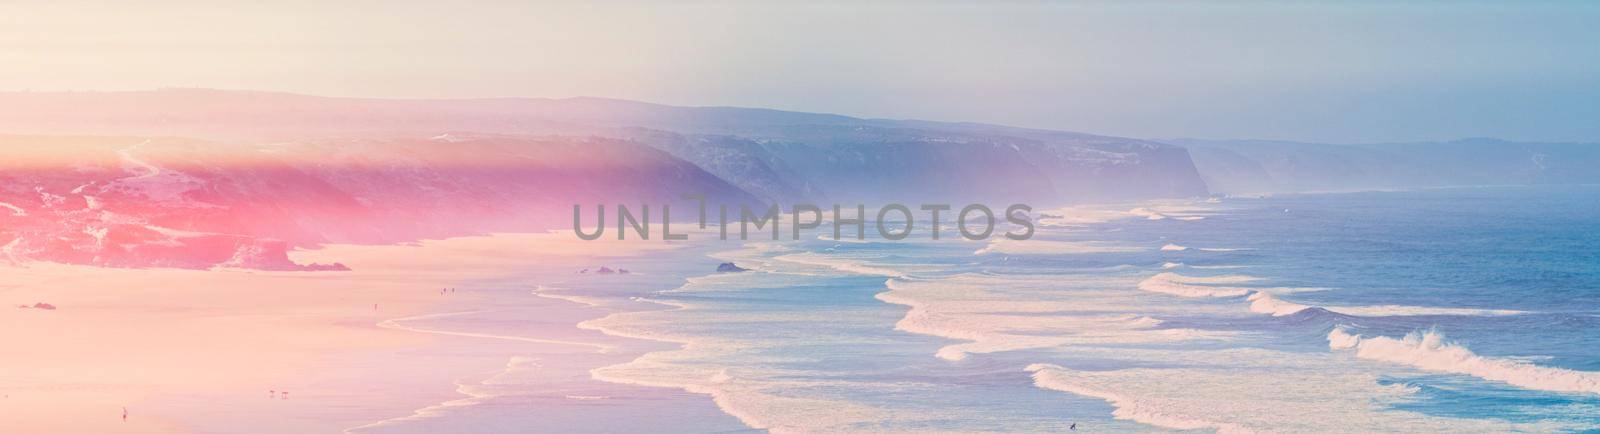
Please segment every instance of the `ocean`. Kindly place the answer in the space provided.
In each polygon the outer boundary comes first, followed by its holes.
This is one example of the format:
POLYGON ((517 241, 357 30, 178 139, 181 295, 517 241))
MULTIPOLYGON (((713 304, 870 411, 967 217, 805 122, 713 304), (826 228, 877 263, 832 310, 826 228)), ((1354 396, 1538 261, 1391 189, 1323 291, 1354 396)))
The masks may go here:
POLYGON ((520 337, 533 321, 561 322, 567 318, 538 318, 545 302, 590 305, 593 315, 570 318, 577 331, 606 336, 607 350, 517 356, 501 374, 466 381, 475 398, 416 418, 358 430, 420 432, 430 427, 548 427, 550 431, 724 432, 745 430, 906 432, 1211 430, 1220 432, 1577 431, 1600 427, 1600 186, 1458 188, 1405 191, 1285 195, 1102 205, 1039 211, 1038 234, 1028 241, 966 241, 946 227, 942 239, 874 240, 833 241, 826 225, 801 242, 707 242, 666 255, 609 259, 633 271, 624 277, 535 272, 495 284, 494 314, 466 314, 452 329, 520 337), (600 357, 603 366, 561 381, 526 373, 528 365, 600 357), (713 273, 719 262, 734 262, 750 272, 713 273), (593 380, 614 386, 595 392, 593 380))

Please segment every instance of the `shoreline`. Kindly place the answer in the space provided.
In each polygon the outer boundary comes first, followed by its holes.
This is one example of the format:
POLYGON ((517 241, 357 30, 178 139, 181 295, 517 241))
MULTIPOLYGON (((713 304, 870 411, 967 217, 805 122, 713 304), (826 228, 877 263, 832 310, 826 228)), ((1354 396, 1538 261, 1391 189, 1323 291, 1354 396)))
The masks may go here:
MULTIPOLYGON (((413 325, 460 313, 465 305, 492 304, 496 296, 471 286, 516 275, 525 268, 624 253, 637 254, 673 248, 669 246, 572 241, 570 235, 543 233, 464 237, 397 245, 333 245, 291 252, 296 261, 333 258, 351 265, 354 271, 318 273, 245 270, 121 269, 37 262, 5 266, 0 295, 7 304, 51 303, 57 310, 4 308, 0 317, 0 385, 0 431, 155 432, 210 432, 225 428, 232 432, 339 431, 384 421, 460 397, 457 384, 483 370, 485 359, 431 354, 445 348, 477 345, 479 336, 413 325), (440 294, 443 287, 459 288, 457 293, 440 294), (130 414, 126 422, 120 418, 124 406, 130 414)), ((608 350, 607 345, 555 338, 513 337, 520 345, 593 347, 588 351, 608 350)))
POLYGON ((729 417, 718 410, 713 402, 696 394, 656 392, 657 388, 607 382, 592 376, 590 370, 626 362, 663 348, 657 340, 610 335, 581 325, 614 313, 657 310, 644 307, 655 304, 633 295, 635 286, 655 282, 658 272, 640 270, 654 266, 698 267, 676 260, 662 260, 652 252, 691 249, 705 244, 617 244, 629 247, 577 255, 562 252, 561 258, 545 258, 527 269, 479 283, 496 289, 476 308, 417 315, 383 321, 379 327, 440 336, 472 352, 494 351, 499 365, 457 380, 449 396, 383 419, 344 428, 345 433, 429 432, 466 429, 494 430, 560 419, 576 419, 592 427, 610 424, 651 423, 649 419, 665 419, 700 413, 699 425, 711 430, 744 428, 717 421, 717 416, 729 417), (601 264, 632 269, 632 273, 605 275, 576 273, 601 264), (541 318, 524 326, 505 322, 541 318), (616 422, 620 415, 640 420, 632 422, 616 422))
MULTIPOLYGON (((707 397, 720 412, 736 419, 748 429, 784 432, 783 428, 765 422, 750 412, 736 407, 730 392, 715 386, 732 380, 724 370, 706 377, 703 383, 688 382, 681 378, 676 381, 653 381, 628 377, 624 374, 612 374, 607 371, 627 371, 630 365, 649 363, 648 358, 674 353, 692 351, 703 344, 690 338, 672 335, 653 335, 625 331, 615 322, 624 321, 626 317, 647 312, 673 312, 693 309, 693 305, 684 302, 652 298, 636 297, 632 301, 638 303, 647 303, 666 307, 658 310, 640 310, 615 312, 577 324, 576 327, 621 338, 670 344, 671 348, 641 353, 636 357, 619 363, 589 369, 590 376, 597 381, 632 386, 672 389, 707 397)), ((714 249, 702 256, 720 261, 734 261, 731 257, 742 251, 761 251, 742 242, 738 248, 714 249)), ((679 291, 694 283, 696 279, 704 279, 727 274, 715 272, 701 275, 687 276, 674 288, 655 292, 655 294, 679 291)), ((583 301, 567 300, 574 303, 585 304, 592 308, 601 307, 583 301)), ((565 294, 551 294, 550 297, 570 297, 565 294)), ((752 269, 741 273, 758 273, 762 271, 752 269)))

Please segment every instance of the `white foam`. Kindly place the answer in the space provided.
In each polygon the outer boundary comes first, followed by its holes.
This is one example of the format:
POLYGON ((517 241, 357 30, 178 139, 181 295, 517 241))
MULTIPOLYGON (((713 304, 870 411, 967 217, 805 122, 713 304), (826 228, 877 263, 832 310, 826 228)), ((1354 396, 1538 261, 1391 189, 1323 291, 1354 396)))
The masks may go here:
MULTIPOLYGON (((733 372, 725 364, 747 350, 749 345, 705 337, 669 333, 662 331, 671 326, 674 313, 695 308, 689 304, 640 299, 675 306, 672 310, 615 313, 602 318, 579 323, 579 328, 600 331, 608 335, 681 344, 678 350, 650 352, 626 363, 593 369, 589 374, 596 380, 620 384, 680 389, 692 393, 708 395, 719 409, 754 429, 780 433, 839 430, 856 423, 885 420, 892 416, 876 409, 848 402, 771 393, 767 390, 779 391, 803 389, 819 385, 805 380, 772 380, 776 375, 742 375, 733 372)), ((761 367, 741 365, 741 369, 759 371, 761 367)), ((765 320, 778 320, 769 316, 765 320)))
POLYGON ((1098 242, 1057 241, 1039 240, 1014 240, 1001 237, 992 240, 984 247, 974 252, 975 256, 994 253, 1028 255, 1110 253, 1138 252, 1138 248, 1111 245, 1098 242))
POLYGON ((1142 217, 1148 220, 1165 220, 1169 219, 1183 221, 1194 221, 1206 219, 1205 215, 1196 214, 1196 212, 1207 212, 1211 209, 1197 207, 1183 206, 1155 206, 1153 207, 1141 207, 1130 210, 1129 214, 1138 217, 1142 217))
POLYGON ((1116 407, 1113 413, 1113 417, 1169 429, 1186 430, 1212 429, 1224 434, 1249 433, 1255 432, 1238 424, 1191 417, 1166 410, 1154 401, 1130 398, 1111 391, 1093 388, 1071 378, 1074 372, 1052 364, 1034 364, 1027 367, 1038 387, 1070 393, 1077 395, 1102 399, 1116 407))
POLYGON ((1185 297, 1197 298, 1204 297, 1237 297, 1246 295, 1253 291, 1251 288, 1224 286, 1216 286, 1222 284, 1239 283, 1255 281, 1260 279, 1252 276, 1231 275, 1204 277, 1185 276, 1169 272, 1163 272, 1139 282, 1138 286, 1141 290, 1185 297))
POLYGON ((1188 247, 1183 246, 1171 243, 1168 243, 1160 248, 1161 251, 1183 251, 1188 250, 1188 247))
POLYGON ((897 270, 866 265, 859 260, 807 252, 785 255, 775 257, 776 260, 801 264, 828 267, 840 271, 857 274, 886 276, 887 277, 897 277, 905 275, 897 270))
POLYGON ((1555 392, 1600 394, 1600 371, 1578 371, 1560 368, 1541 366, 1519 360, 1479 356, 1466 347, 1446 340, 1443 335, 1435 331, 1413 332, 1400 339, 1382 336, 1366 337, 1352 334, 1343 328, 1335 328, 1328 336, 1330 348, 1336 350, 1353 349, 1357 357, 1411 366, 1426 370, 1467 375, 1529 389, 1555 392))
POLYGON ((1284 316, 1293 314, 1309 308, 1310 306, 1284 301, 1270 294, 1262 292, 1256 292, 1251 294, 1248 299, 1250 302, 1250 310, 1254 312, 1269 314, 1273 316, 1284 316))
POLYGON ((1347 349, 1356 347, 1361 340, 1360 336, 1348 333, 1343 327, 1336 327, 1330 333, 1327 338, 1329 342, 1330 349, 1347 349))
POLYGON ((730 375, 727 369, 696 362, 708 359, 714 360, 727 351, 706 343, 692 343, 677 351, 648 353, 628 363, 591 370, 592 379, 608 382, 641 386, 675 388, 692 393, 708 395, 719 409, 752 428, 777 433, 795 433, 840 430, 857 423, 885 420, 891 416, 877 409, 842 401, 789 396, 767 392, 768 386, 777 389, 815 387, 817 384, 771 384, 758 380, 747 380, 730 375))
POLYGON ((539 297, 565 301, 577 304, 585 305, 591 307, 602 307, 606 304, 599 298, 581 296, 562 293, 565 289, 549 287, 542 285, 536 285, 536 287, 532 292, 532 294, 539 297))
MULTIPOLYGON (((442 402, 415 410, 410 414, 347 428, 341 431, 346 434, 352 434, 370 429, 395 425, 406 422, 439 417, 443 416, 454 408, 476 405, 495 396, 480 387, 476 387, 457 381, 455 392, 466 397, 442 402)), ((519 356, 512 356, 502 371, 479 383, 478 386, 497 382, 501 378, 513 375, 519 371, 539 366, 535 359, 519 356)))
POLYGON ((1166 262, 1162 264, 1162 269, 1171 269, 1183 267, 1186 264, 1179 262, 1166 262))
POLYGON ((1163 220, 1169 217, 1166 215, 1147 208, 1141 207, 1139 208, 1135 208, 1129 211, 1130 214, 1139 217, 1143 217, 1149 220, 1163 220))
MULTIPOLYGON (((1527 312, 1510 310, 1410 306, 1380 305, 1378 306, 1319 306, 1326 310, 1337 313, 1356 316, 1414 316, 1437 315, 1479 316, 1498 316, 1523 314, 1527 312)), ((1282 300, 1269 292, 1253 292, 1249 297, 1251 311, 1276 316, 1290 315, 1312 307, 1307 305, 1282 300)))
MULTIPOLYGON (((798 312, 793 318, 767 313, 733 312, 708 312, 691 303, 640 298, 637 301, 669 305, 675 309, 621 312, 578 324, 580 329, 595 330, 614 336, 680 344, 676 350, 650 352, 625 363, 592 369, 589 376, 597 380, 620 384, 673 388, 709 396, 717 407, 753 429, 782 433, 795 432, 838 431, 862 424, 912 416, 904 413, 891 413, 845 400, 813 396, 794 392, 823 388, 851 386, 848 382, 799 379, 774 371, 763 363, 750 363, 750 347, 761 343, 747 339, 725 339, 685 331, 682 325, 704 322, 755 321, 749 315, 759 315, 759 320, 771 323, 811 321, 815 316, 798 312)), ((693 291, 718 290, 720 286, 740 286, 744 278, 780 278, 788 272, 779 267, 772 272, 754 273, 724 273, 713 279, 692 280, 674 293, 691 286, 705 287, 693 291)), ((798 257, 783 262, 806 264, 819 261, 814 257, 798 257)))
POLYGON ((1101 399, 1114 406, 1113 417, 1167 429, 1190 430, 1213 430, 1223 433, 1280 432, 1519 432, 1571 430, 1578 427, 1560 422, 1514 423, 1496 419, 1451 418, 1391 409, 1391 405, 1411 400, 1416 388, 1380 382, 1381 375, 1330 357, 1256 349, 1233 349, 1225 350, 1153 351, 1145 352, 1117 351, 1121 357, 1133 356, 1175 367, 1104 370, 1076 370, 1052 364, 1034 364, 1027 367, 1037 387, 1101 399))
MULTIPOLYGON (((1038 348, 1050 348, 1071 345, 1145 343, 1229 339, 1235 337, 1234 333, 1158 327, 1163 323, 1159 319, 1136 313, 1107 313, 1111 309, 1128 307, 1116 300, 1086 303, 1081 300, 1054 300, 1037 298, 1031 288, 1059 287, 1066 277, 1052 276, 1009 276, 959 275, 953 277, 929 280, 890 279, 885 283, 889 290, 874 296, 882 302, 910 306, 905 316, 895 324, 895 330, 967 341, 943 347, 936 352, 935 357, 953 361, 966 359, 970 355, 1038 348), (1004 289, 1004 294, 986 288, 1004 289)), ((1098 294, 1078 294, 1093 298, 1098 294)))

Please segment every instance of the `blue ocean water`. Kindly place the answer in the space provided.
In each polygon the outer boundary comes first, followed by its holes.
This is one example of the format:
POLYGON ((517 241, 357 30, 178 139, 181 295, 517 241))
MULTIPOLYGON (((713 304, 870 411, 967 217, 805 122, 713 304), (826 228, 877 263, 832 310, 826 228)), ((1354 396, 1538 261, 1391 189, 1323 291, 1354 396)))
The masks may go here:
POLYGON ((1069 209, 1059 225, 1046 219, 1034 241, 987 243, 952 240, 845 242, 826 240, 753 245, 721 256, 757 271, 706 278, 658 296, 684 308, 620 318, 614 327, 673 334, 690 345, 669 357, 617 367, 616 378, 714 391, 724 408, 759 428, 915 431, 1025 430, 1029 431, 1201 429, 1236 431, 1580 430, 1600 426, 1600 332, 1600 213, 1600 189, 1592 187, 1510 187, 1304 195, 1069 209))
MULTIPOLYGON (((582 329, 661 344, 589 372, 593 378, 614 384, 681 391, 707 398, 746 427, 782 431, 936 432, 941 431, 1130 431, 1209 430, 1224 432, 1582 431, 1600 426, 1600 187, 1496 187, 1172 201, 1042 210, 1036 238, 1026 241, 965 241, 945 227, 944 238, 895 241, 833 241, 827 225, 805 240, 701 246, 670 261, 636 259, 650 285, 567 283, 567 291, 607 303, 641 303, 583 323, 582 329), (740 273, 703 273, 726 260, 752 270, 740 273)), ((727 418, 679 418, 662 425, 630 419, 636 410, 545 406, 592 429, 649 426, 654 431, 700 432, 729 429, 727 418)))

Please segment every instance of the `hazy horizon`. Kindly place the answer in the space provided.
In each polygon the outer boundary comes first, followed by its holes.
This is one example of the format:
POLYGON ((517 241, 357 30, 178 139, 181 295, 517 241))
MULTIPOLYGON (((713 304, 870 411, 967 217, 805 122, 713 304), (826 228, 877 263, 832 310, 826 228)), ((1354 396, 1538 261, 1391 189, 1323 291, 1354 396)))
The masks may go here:
POLYGON ((402 98, 601 97, 675 105, 751 107, 875 118, 976 122, 1130 137, 1288 140, 1331 143, 1433 141, 1472 137, 1558 142, 1600 142, 1600 85, 1600 28, 1600 5, 1556 2, 1508 5, 1487 3, 1197 4, 1136 3, 870 4, 695 3, 670 5, 619 2, 594 5, 485 3, 474 7, 376 3, 328 7, 308 2, 272 6, 177 2, 131 8, 88 1, 46 5, 0 5, 11 19, 0 33, 0 58, 17 67, 0 72, 5 91, 132 90, 181 87, 275 91, 327 96, 402 98))

